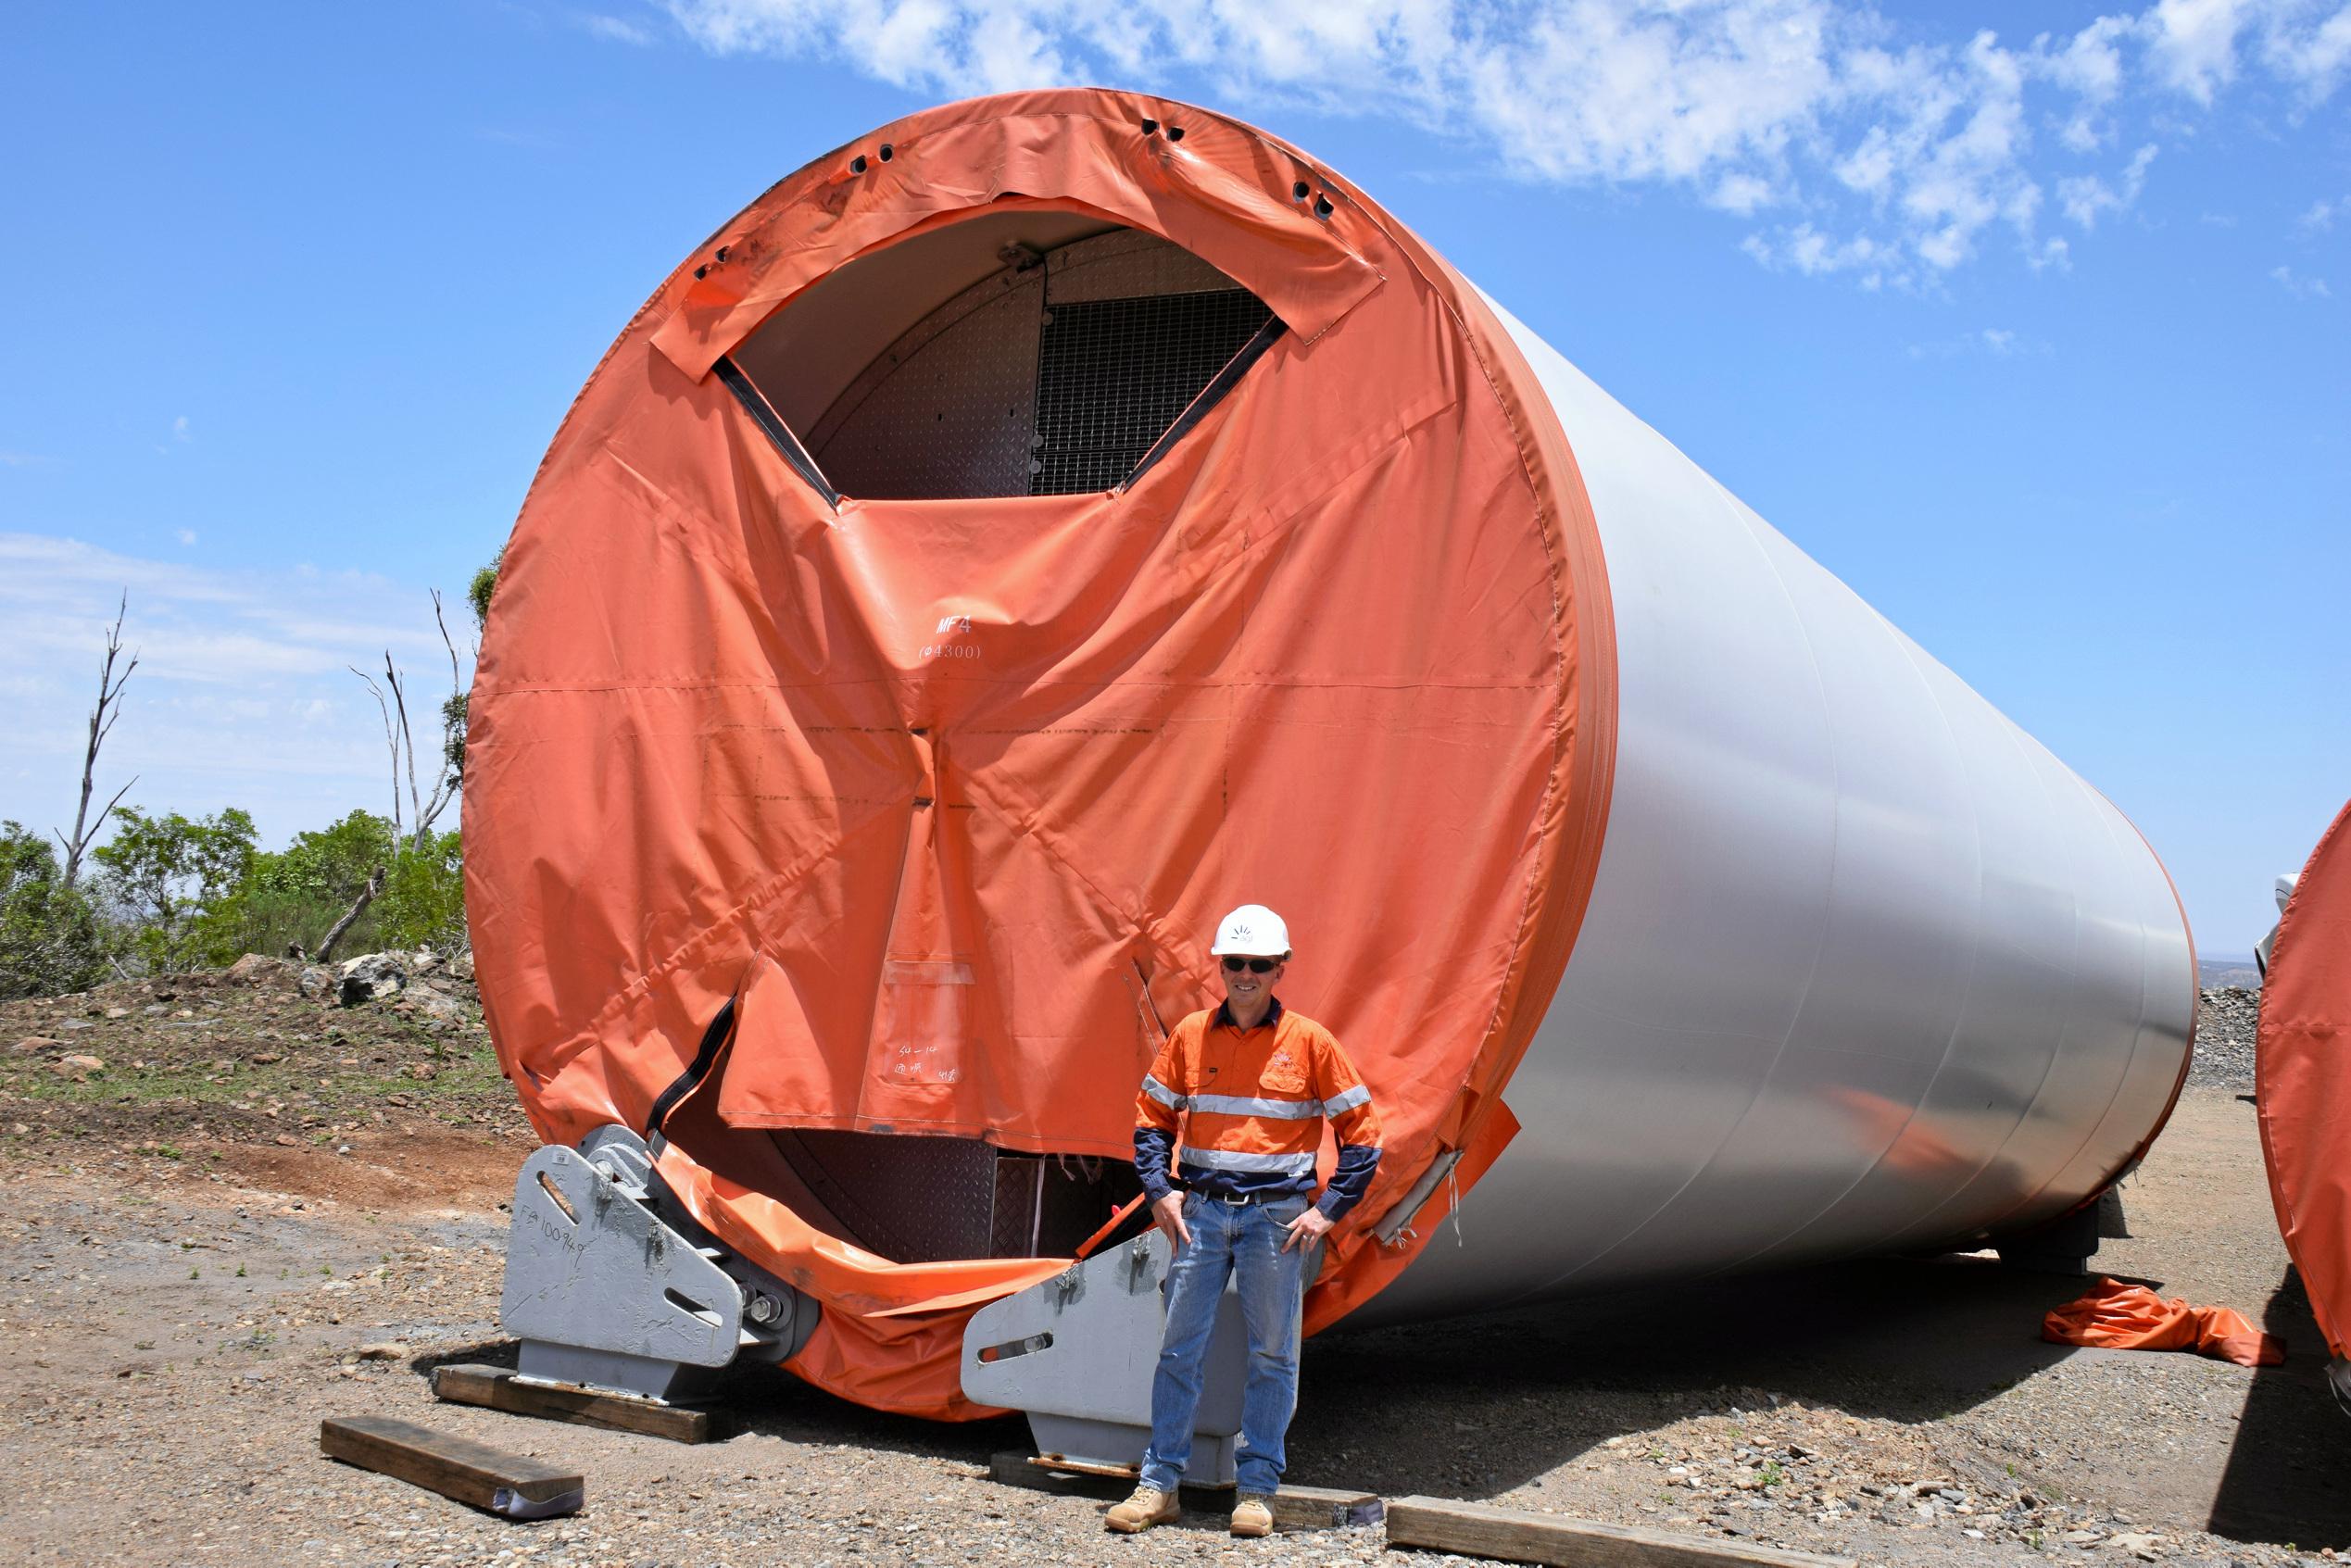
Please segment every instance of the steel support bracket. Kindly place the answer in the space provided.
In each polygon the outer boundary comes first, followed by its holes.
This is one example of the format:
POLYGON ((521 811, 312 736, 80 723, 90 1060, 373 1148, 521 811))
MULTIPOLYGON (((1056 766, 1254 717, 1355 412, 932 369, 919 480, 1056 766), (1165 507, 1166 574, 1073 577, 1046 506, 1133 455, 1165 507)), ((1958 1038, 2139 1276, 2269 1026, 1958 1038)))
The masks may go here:
MULTIPOLYGON (((1164 1327, 1164 1284, 1172 1255, 1165 1238, 1154 1229, 974 1313, 964 1336, 961 1379, 967 1398, 1026 1412, 1040 1453, 1108 1467, 1138 1467, 1151 1433, 1151 1387, 1164 1327)), ((1246 1336, 1238 1297, 1228 1285, 1207 1348, 1188 1483, 1211 1486, 1233 1484, 1246 1364, 1246 1336)))
POLYGON ((673 1400, 707 1391, 710 1372, 743 1359, 775 1361, 796 1350, 814 1325, 815 1303, 661 1217, 659 1185, 642 1143, 622 1128, 604 1128, 589 1135, 580 1150, 550 1144, 527 1159, 515 1187, 501 1314, 504 1329, 521 1341, 521 1377, 673 1400))

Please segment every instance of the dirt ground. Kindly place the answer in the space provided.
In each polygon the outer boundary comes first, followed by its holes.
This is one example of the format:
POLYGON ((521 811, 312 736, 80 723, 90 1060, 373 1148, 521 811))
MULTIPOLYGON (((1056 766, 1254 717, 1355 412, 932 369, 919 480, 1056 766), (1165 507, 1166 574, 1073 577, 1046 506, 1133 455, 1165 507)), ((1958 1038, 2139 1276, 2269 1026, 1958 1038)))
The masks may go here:
MULTIPOLYGON (((1016 1419, 949 1427, 860 1411, 771 1371, 746 1375, 728 1412, 737 1435, 699 1449, 433 1403, 426 1378, 440 1362, 512 1358, 496 1327, 506 1198, 531 1140, 471 1021, 322 1005, 274 979, 248 986, 161 985, 0 1009, 0 1042, 74 1035, 73 1051, 18 1050, 0 1068, 0 1436, 10 1458, 0 1562, 654 1564, 1354 1563, 1450 1561, 1389 1553, 1377 1526, 1234 1542, 1209 1518, 1129 1540, 1103 1534, 1098 1501, 1006 1489, 985 1479, 989 1453, 1025 1445, 1016 1419), (320 1418, 394 1414, 583 1469, 588 1504, 572 1519, 516 1525, 318 1455, 320 1418), (77 1080, 63 1053, 107 1062, 77 1080)), ((2242 1087, 2196 1084, 2125 1196, 2132 1237, 2106 1242, 2099 1266, 2200 1302, 2234 1305, 2289 1341, 2289 1361, 2261 1373, 2186 1355, 2068 1350, 2038 1339, 2040 1317, 2082 1282, 2009 1270, 1984 1257, 1878 1261, 1407 1329, 1329 1334, 1307 1345, 1292 1481, 1461 1498, 1904 1564, 2056 1562, 2285 1564, 2351 1550, 2351 1429, 2323 1386, 2324 1351, 2279 1241, 2242 1087)))

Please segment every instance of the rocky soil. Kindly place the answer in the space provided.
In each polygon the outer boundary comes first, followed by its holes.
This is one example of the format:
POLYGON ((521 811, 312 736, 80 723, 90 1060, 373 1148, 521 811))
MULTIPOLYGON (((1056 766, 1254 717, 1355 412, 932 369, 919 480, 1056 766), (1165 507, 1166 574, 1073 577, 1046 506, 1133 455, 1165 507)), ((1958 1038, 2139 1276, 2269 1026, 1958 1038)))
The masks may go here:
POLYGON ((2261 992, 2240 985, 2202 989, 2194 1055, 2189 1079, 2191 1085, 2207 1085, 2251 1094, 2255 1086, 2255 1042, 2261 992))
POLYGON ((299 1184, 318 1190, 394 1185, 410 1200, 498 1199, 531 1142, 517 1101, 497 1069, 466 965, 448 966, 428 955, 372 955, 333 971, 252 955, 232 969, 122 982, 67 997, 0 1003, 0 1160, 40 1168, 63 1164, 118 1179, 126 1172, 198 1178, 212 1185, 272 1185, 314 1151, 352 1160, 346 1171, 310 1173, 299 1184), (441 1152, 415 1176, 404 1171, 419 1140, 441 1152), (459 1188, 448 1187, 450 1160, 466 1167, 459 1188))
MULTIPOLYGON (((185 976, 0 1009, 0 1432, 11 1466, 0 1562, 180 1563, 887 1564, 1447 1562, 1388 1549, 1377 1526, 1235 1543, 1208 1517, 1129 1540, 1102 1534, 1099 1501, 1004 1489, 985 1478, 987 1455, 1025 1442, 1016 1420, 947 1427, 849 1408, 777 1372, 746 1375, 728 1411, 736 1435, 700 1449, 432 1403, 426 1375, 444 1361, 511 1359, 496 1328, 505 1200, 530 1139, 459 977, 426 978, 456 1010, 404 991, 346 1007, 294 969, 249 966, 244 977, 185 976), (317 1454, 320 1418, 390 1413, 583 1469, 589 1502, 571 1520, 511 1524, 317 1454)), ((2131 1237, 2106 1242, 2100 1266, 2199 1301, 2235 1305, 2289 1340, 2289 1362, 2260 1373, 2188 1355, 2071 1350, 2039 1340, 2041 1314, 2081 1288, 2078 1279, 2015 1272, 1984 1256, 1875 1261, 1429 1326, 1330 1334, 1308 1344, 1290 1478, 1301 1483, 1467 1499, 1891 1563, 2314 1564, 2351 1547, 2351 1430, 2323 1390, 2323 1352, 2270 1216, 2252 1112, 2211 1021, 2235 1003, 2208 997, 2204 1052, 2169 1128, 2125 1192, 2131 1237)))

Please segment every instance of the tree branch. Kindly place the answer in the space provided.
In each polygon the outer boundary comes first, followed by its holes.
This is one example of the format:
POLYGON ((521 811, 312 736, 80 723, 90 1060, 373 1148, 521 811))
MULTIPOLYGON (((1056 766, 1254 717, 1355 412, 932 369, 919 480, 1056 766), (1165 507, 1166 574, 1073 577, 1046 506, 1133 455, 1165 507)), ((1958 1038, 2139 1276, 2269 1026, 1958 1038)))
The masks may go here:
MULTIPOLYGON (((444 705, 443 743, 439 750, 441 765, 428 798, 420 804, 414 801, 414 749, 411 736, 409 755, 412 801, 416 808, 411 848, 422 849, 434 823, 454 799, 460 786, 460 775, 450 757, 452 720, 444 705)), ((436 621, 451 665, 453 696, 461 690, 461 670, 446 621, 444 601, 437 589, 430 590, 436 621)))
POLYGON ((430 590, 437 624, 452 666, 452 692, 460 689, 461 680, 459 658, 455 652, 453 641, 446 627, 442 596, 437 589, 430 590))
POLYGON ((332 927, 319 944, 312 960, 322 964, 328 961, 335 946, 381 890, 386 875, 386 867, 378 865, 352 905, 332 927))
MULTIPOLYGON (((412 731, 405 704, 405 692, 388 648, 384 656, 386 673, 398 720, 400 745, 405 746, 409 801, 412 820, 416 824, 414 831, 420 837, 424 830, 422 809, 416 778, 412 731)), ((398 835, 396 818, 396 840, 398 835)))
POLYGON ((98 702, 91 713, 73 836, 58 835, 68 849, 62 881, 69 889, 76 884, 83 857, 130 785, 123 786, 92 822, 88 820, 88 808, 94 788, 94 770, 103 744, 120 715, 122 694, 139 661, 135 651, 118 677, 114 667, 122 651, 121 631, 127 613, 127 588, 119 601, 118 618, 108 631, 102 666, 98 702))
POLYGON ((398 736, 394 727, 390 709, 386 704, 383 693, 371 677, 355 667, 346 665, 347 669, 361 680, 377 702, 382 715, 391 757, 391 793, 393 836, 396 843, 401 835, 402 819, 398 786, 400 753, 398 736))

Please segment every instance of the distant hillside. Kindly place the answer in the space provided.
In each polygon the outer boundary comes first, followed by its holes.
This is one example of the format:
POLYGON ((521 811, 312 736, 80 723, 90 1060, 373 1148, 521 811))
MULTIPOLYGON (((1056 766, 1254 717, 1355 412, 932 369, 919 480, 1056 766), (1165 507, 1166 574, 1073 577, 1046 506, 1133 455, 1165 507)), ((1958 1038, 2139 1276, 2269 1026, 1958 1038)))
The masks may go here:
POLYGON ((2261 978, 2252 955, 2198 956, 2198 984, 2203 987, 2238 986, 2254 989, 2259 989, 2261 978))

